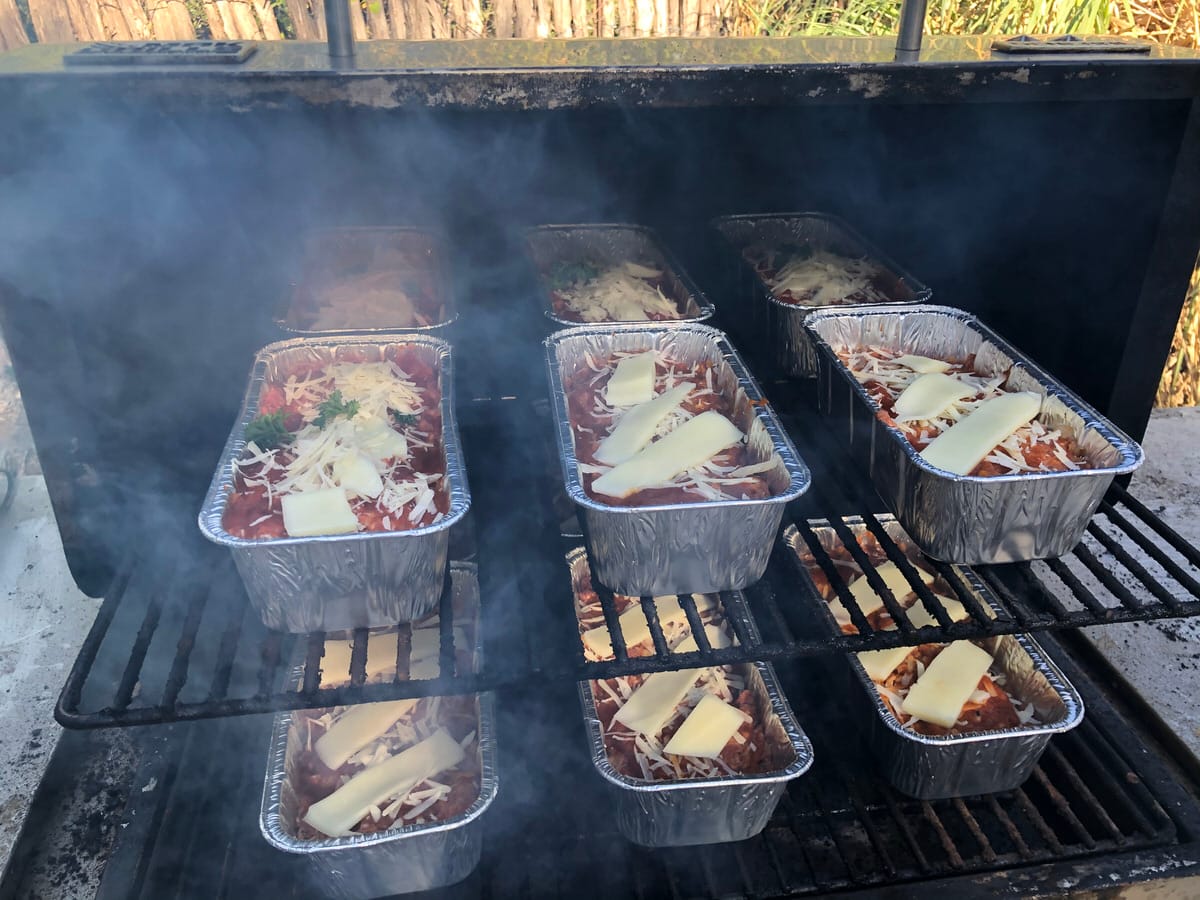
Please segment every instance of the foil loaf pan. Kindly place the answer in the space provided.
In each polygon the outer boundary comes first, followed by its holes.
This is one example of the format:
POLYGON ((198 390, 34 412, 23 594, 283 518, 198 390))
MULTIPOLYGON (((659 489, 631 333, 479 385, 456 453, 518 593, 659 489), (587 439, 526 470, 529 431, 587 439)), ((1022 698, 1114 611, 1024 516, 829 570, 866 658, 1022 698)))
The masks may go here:
MULTIPOLYGON (((797 244, 854 258, 867 258, 879 268, 878 288, 887 294, 889 303, 927 303, 932 292, 892 261, 841 219, 823 213, 802 212, 762 215, 733 215, 714 219, 711 224, 726 246, 723 254, 728 264, 727 284, 735 289, 741 300, 741 315, 730 320, 742 322, 748 333, 746 337, 765 348, 773 365, 789 377, 816 377, 817 357, 811 341, 803 326, 805 317, 820 306, 787 303, 777 299, 743 254, 749 246, 797 244)), ((837 306, 842 310, 863 306, 859 304, 837 306)))
MULTIPOLYGON (((1026 781, 1053 735, 1073 729, 1082 721, 1084 710, 1081 695, 1029 635, 1005 635, 983 639, 980 644, 994 656, 997 668, 1006 675, 1005 689, 1022 701, 1032 702, 1042 723, 961 735, 927 736, 903 727, 888 707, 855 654, 846 655, 859 722, 866 724, 866 740, 889 782, 901 792, 919 799, 937 799, 1009 791, 1026 781)), ((998 606, 990 591, 971 570, 959 568, 957 572, 983 608, 998 612, 998 606)), ((843 545, 835 530, 824 520, 811 520, 812 530, 826 552, 834 552, 843 545)), ((812 561, 812 554, 793 526, 785 532, 784 540, 804 566, 812 561)), ((880 519, 887 534, 907 553, 912 545, 897 522, 889 517, 880 519)), ((832 631, 840 633, 838 625, 811 581, 802 582, 832 631)), ((860 518, 842 520, 857 538, 867 530, 860 518)))
MULTIPOLYGON (((299 749, 307 738, 288 712, 276 716, 269 749, 260 818, 260 832, 274 848, 304 857, 310 874, 305 889, 315 896, 348 900, 428 890, 461 881, 473 871, 482 855, 483 817, 498 791, 493 698, 491 694, 478 695, 478 747, 481 777, 479 798, 459 816, 437 823, 407 826, 376 833, 310 840, 296 838, 299 815, 298 801, 291 780, 299 749)), ((450 567, 456 607, 460 598, 478 609, 479 589, 475 566, 453 562, 450 567)), ((293 683, 300 683, 302 666, 293 672, 293 683)), ((481 643, 476 630, 476 658, 481 643)))
POLYGON ((1087 525, 1115 476, 1134 472, 1144 459, 1139 445, 966 311, 940 306, 879 306, 811 312, 805 325, 820 355, 819 406, 856 458, 868 468, 876 489, 923 551, 936 559, 970 565, 1015 562, 1058 557, 1070 551, 1080 541, 1087 525), (959 359, 975 353, 977 368, 988 374, 1012 368, 1009 384, 1018 390, 1037 392, 1044 398, 1038 420, 1073 437, 1093 467, 1076 471, 988 476, 957 476, 926 463, 901 432, 878 419, 878 406, 834 352, 834 346, 879 346, 932 357, 959 359))
POLYGON ((199 516, 200 529, 207 538, 230 549, 250 600, 267 628, 296 633, 394 625, 426 616, 437 607, 446 573, 450 527, 464 517, 471 503, 454 414, 454 384, 450 345, 435 337, 411 334, 296 339, 270 344, 257 354, 242 410, 224 449, 199 516), (451 499, 447 515, 436 524, 408 531, 343 534, 296 538, 244 539, 231 535, 223 528, 223 516, 234 481, 234 462, 243 454, 246 425, 258 415, 260 395, 268 379, 301 365, 322 365, 344 358, 380 360, 387 349, 398 345, 424 347, 439 372, 447 487, 451 499))
POLYGON ((404 226, 345 226, 313 230, 302 241, 303 257, 300 263, 302 273, 275 311, 275 322, 283 339, 299 336, 317 337, 338 334, 370 335, 403 332, 426 334, 449 340, 458 315, 455 296, 450 279, 444 237, 436 230, 404 226), (374 257, 393 249, 409 251, 424 260, 439 303, 439 309, 434 321, 428 326, 365 322, 352 328, 318 329, 305 325, 300 310, 315 304, 312 294, 314 284, 336 278, 338 273, 353 267, 364 267, 369 272, 374 257))
MULTIPOLYGON (((618 830, 630 841, 648 847, 683 846, 743 840, 758 834, 765 827, 790 781, 806 773, 813 763, 812 745, 797 722, 770 664, 759 662, 739 664, 737 668, 762 709, 772 710, 765 731, 781 755, 791 754, 791 761, 779 770, 753 775, 674 781, 647 781, 629 777, 615 770, 605 751, 602 726, 589 682, 580 682, 578 687, 593 765, 604 780, 616 810, 618 830)), ((567 554, 573 587, 579 584, 588 567, 588 555, 582 546, 567 554)), ((742 614, 738 609, 723 605, 726 617, 742 614)), ((743 625, 755 631, 753 620, 743 616, 743 625)))
POLYGON ((681 318, 652 324, 669 324, 673 322, 699 322, 711 318, 714 313, 712 304, 691 280, 653 232, 645 227, 623 224, 587 224, 583 225, 548 225, 527 229, 525 233, 525 247, 539 281, 542 309, 555 328, 584 326, 589 327, 617 324, 612 322, 585 323, 562 317, 554 311, 550 290, 543 273, 556 263, 592 261, 608 266, 626 262, 636 262, 661 268, 665 274, 666 285, 664 292, 677 306, 683 314, 681 318))
POLYGON ((582 513, 594 574, 603 585, 623 594, 636 596, 736 590, 756 582, 765 570, 786 503, 806 492, 812 477, 757 385, 723 333, 701 324, 680 325, 579 327, 558 332, 545 341, 560 459, 568 495, 582 513), (639 507, 612 506, 589 497, 583 487, 570 424, 563 376, 588 354, 603 357, 615 351, 646 351, 651 349, 670 353, 676 359, 689 364, 713 360, 717 392, 736 395, 733 422, 748 438, 753 463, 775 458, 778 465, 767 474, 775 495, 761 500, 723 500, 639 507))

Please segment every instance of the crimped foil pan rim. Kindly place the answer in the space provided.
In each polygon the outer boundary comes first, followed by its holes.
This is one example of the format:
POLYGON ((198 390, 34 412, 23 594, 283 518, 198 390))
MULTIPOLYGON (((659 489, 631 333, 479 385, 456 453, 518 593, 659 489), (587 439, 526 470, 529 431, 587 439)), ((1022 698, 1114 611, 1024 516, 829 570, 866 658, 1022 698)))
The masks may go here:
POLYGON ((860 662, 853 655, 849 660, 857 678, 873 696, 877 714, 890 731, 912 742, 934 746, 945 746, 1057 734, 1072 730, 1082 722, 1084 711, 1083 701, 1078 692, 1061 671, 1045 654, 1041 647, 1027 634, 1006 635, 1013 638, 1030 656, 1035 666, 1045 677, 1066 707, 1067 713, 1061 722, 1036 725, 1016 726, 1004 729, 975 732, 959 735, 925 735, 903 727, 885 706, 879 693, 860 662))
MULTIPOLYGON (((854 652, 847 653, 846 657, 863 689, 867 691, 883 724, 892 732, 912 742, 941 747, 986 741, 1061 733, 1075 728, 1082 720, 1084 713, 1082 697, 1061 671, 1028 634, 1010 634, 1030 656, 1035 666, 1046 678, 1066 707, 1067 713, 1062 722, 1032 726, 1016 726, 1005 729, 976 732, 959 735, 925 735, 903 727, 886 706, 875 684, 870 678, 854 652)), ((1002 611, 993 593, 970 567, 951 563, 952 568, 976 594, 976 599, 995 613, 1002 611)), ((841 633, 827 603, 820 602, 823 617, 830 627, 841 633)), ((807 519, 808 526, 814 530, 832 528, 829 519, 807 519)), ((788 536, 799 531, 794 523, 784 530, 783 539, 794 557, 788 536)), ((893 515, 881 514, 876 516, 881 525, 900 524, 893 515)), ((841 519, 847 526, 866 525, 862 517, 854 516, 841 519)), ((820 599, 814 590, 813 597, 820 599)))
POLYGON ((756 661, 741 665, 750 665, 757 669, 772 699, 772 710, 780 719, 795 755, 794 761, 783 769, 752 775, 723 776, 712 778, 649 782, 623 775, 614 769, 605 751, 600 723, 589 681, 578 682, 578 688, 591 750, 593 766, 605 780, 622 789, 642 793, 654 793, 716 787, 736 787, 787 782, 804 774, 813 765, 814 757, 811 742, 800 728, 772 669, 767 663, 756 661))
MULTIPOLYGON (((286 779, 286 752, 292 712, 278 713, 274 719, 260 813, 260 832, 271 845, 285 852, 303 854, 373 846, 408 836, 422 836, 463 826, 478 818, 492 803, 498 791, 498 775, 496 763, 494 695, 490 692, 477 695, 479 707, 478 745, 480 758, 480 792, 475 802, 458 816, 435 823, 405 826, 370 835, 353 835, 307 842, 286 833, 280 816, 282 788, 286 779)), ((474 582, 477 602, 481 602, 477 564, 455 560, 448 563, 451 573, 461 572, 471 577, 474 582)), ((482 665, 482 610, 481 606, 475 634, 475 657, 477 665, 482 665)), ((299 684, 304 668, 298 665, 293 672, 292 681, 299 684)))
MULTIPOLYGON (((628 223, 605 222, 601 223, 567 224, 558 223, 527 227, 523 231, 523 235, 539 232, 562 231, 576 231, 618 229, 638 232, 652 242, 679 281, 684 285, 699 311, 697 315, 685 316, 655 324, 667 325, 703 322, 715 316, 715 306, 707 296, 683 270, 675 256, 658 237, 657 233, 649 227, 628 223)), ((621 321, 609 323, 588 323, 562 318, 554 313, 547 294, 543 291, 543 313, 548 319, 565 328, 573 328, 594 326, 605 327, 645 324, 637 322, 621 321)))
POLYGON ((886 268, 891 274, 914 290, 914 298, 908 301, 892 300, 874 304, 866 303, 839 304, 835 307, 802 303, 788 303, 777 298, 758 272, 749 265, 739 251, 740 264, 754 276, 768 301, 780 309, 794 311, 811 311, 834 308, 844 310, 866 308, 875 309, 882 305, 906 305, 927 304, 933 294, 932 289, 917 280, 906 270, 898 265, 845 220, 832 214, 816 211, 799 211, 783 213, 738 214, 715 217, 708 224, 725 238, 719 227, 721 222, 747 222, 760 220, 817 219, 830 223, 842 231, 864 249, 868 258, 886 268))
POLYGON ((315 338, 294 338, 269 344, 256 353, 248 380, 248 389, 240 412, 223 450, 198 517, 199 528, 206 538, 219 545, 241 549, 310 545, 316 543, 376 541, 419 537, 445 530, 462 518, 470 508, 470 492, 457 435, 457 422, 455 416, 452 349, 450 343, 431 335, 412 332, 390 332, 385 334, 366 336, 341 334, 315 338), (249 422, 257 415, 262 381, 269 358, 276 353, 303 347, 338 347, 356 344, 376 346, 382 344, 413 344, 429 348, 438 355, 441 387, 442 432, 451 505, 447 515, 437 523, 406 531, 358 532, 308 537, 289 537, 260 539, 240 538, 229 534, 221 525, 234 479, 233 464, 246 445, 244 433, 249 422))
POLYGON ((551 408, 554 414, 560 461, 568 496, 578 506, 608 514, 633 515, 646 512, 705 509, 730 509, 741 506, 761 506, 788 503, 806 492, 812 481, 811 472, 803 461, 762 391, 724 332, 703 324, 689 322, 676 325, 619 324, 604 326, 583 326, 556 332, 543 340, 552 396, 551 408), (581 480, 567 410, 556 399, 566 396, 557 356, 558 344, 589 334, 608 336, 623 333, 655 333, 659 332, 678 334, 692 332, 709 338, 732 368, 740 387, 752 402, 757 417, 771 437, 773 446, 790 473, 788 489, 780 494, 761 499, 707 500, 685 503, 632 506, 607 505, 587 495, 581 480))
POLYGON ((1053 396, 1084 421, 1086 427, 1095 431, 1119 453, 1122 462, 1112 466, 1050 472, 1009 473, 990 476, 955 474, 929 464, 896 427, 883 424, 891 438, 899 442, 909 462, 935 477, 964 483, 989 484, 1116 476, 1133 472, 1144 463, 1144 452, 1140 445, 1092 407, 969 312, 952 307, 932 304, 894 304, 816 309, 806 316, 804 326, 813 343, 848 383, 854 393, 876 414, 880 408, 813 326, 817 319, 895 314, 903 315, 920 314, 946 315, 962 322, 1004 353, 1037 380, 1048 396, 1053 396))
MULTIPOLYGON (((272 318, 276 327, 296 337, 322 337, 336 335, 349 335, 370 336, 397 333, 396 326, 314 330, 298 328, 287 324, 286 317, 294 298, 289 294, 286 300, 281 300, 272 318)), ((439 229, 407 225, 357 225, 353 226, 331 226, 312 230, 305 235, 306 240, 325 234, 348 233, 369 234, 395 232, 428 235, 445 245, 445 233, 439 229)), ((452 311, 450 316, 435 324, 427 326, 407 326, 401 331, 434 335, 441 332, 459 320, 458 304, 446 272, 442 271, 439 279, 448 305, 452 311)))

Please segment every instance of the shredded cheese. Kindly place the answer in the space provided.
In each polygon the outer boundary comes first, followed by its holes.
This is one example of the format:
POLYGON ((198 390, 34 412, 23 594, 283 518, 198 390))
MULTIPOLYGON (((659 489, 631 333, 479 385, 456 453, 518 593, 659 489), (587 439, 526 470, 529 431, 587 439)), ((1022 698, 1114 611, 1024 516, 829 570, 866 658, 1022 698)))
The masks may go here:
MULTIPOLYGON (((704 500, 742 499, 746 494, 736 488, 744 486, 753 478, 778 466, 778 460, 774 458, 736 468, 717 463, 723 453, 719 453, 702 464, 682 471, 672 478, 643 486, 640 490, 677 487, 704 500)), ((689 403, 716 394, 711 367, 705 370, 705 382, 703 386, 696 385, 696 375, 693 368, 658 352, 656 359, 657 369, 663 370, 655 376, 654 395, 658 398, 683 385, 693 385, 685 395, 689 403)), ((617 407, 606 404, 602 391, 597 391, 592 397, 592 413, 599 419, 607 419, 608 423, 602 433, 603 439, 611 436, 627 415, 640 415, 638 407, 617 407)), ((680 405, 657 421, 651 446, 696 416, 680 405)), ((585 357, 586 364, 597 373, 597 381, 614 370, 621 360, 641 353, 618 351, 606 362, 598 362, 589 355, 585 357)), ((602 476, 615 467, 597 462, 579 464, 581 473, 602 476)), ((596 433, 591 429, 574 425, 575 434, 596 433)))
POLYGON ((666 296, 654 282, 663 275, 662 271, 631 263, 623 263, 602 273, 596 277, 556 291, 558 298, 584 322, 643 321, 651 319, 652 315, 668 319, 679 319, 681 315, 675 302, 666 296))
MULTIPOLYGON (((613 718, 606 733, 606 739, 633 744, 635 761, 645 780, 675 780, 737 774, 719 758, 680 756, 665 753, 661 735, 685 720, 704 697, 711 695, 730 705, 745 687, 742 677, 730 666, 696 668, 694 681, 655 735, 636 733, 613 718)), ((724 619, 724 611, 715 595, 692 595, 711 646, 731 646, 735 641, 724 619)), ((612 703, 620 711, 646 676, 621 676, 590 682, 596 703, 612 703)), ((685 652, 696 648, 687 619, 664 619, 662 623, 665 641, 674 652, 685 652)), ((581 632, 588 629, 588 623, 604 619, 598 596, 584 600, 579 590, 575 590, 576 612, 581 632)), ((650 639, 646 639, 627 649, 632 657, 652 652, 650 639)), ((585 644, 585 656, 590 660, 599 661, 613 659, 612 652, 600 653, 585 644)), ((619 610, 631 608, 638 603, 636 599, 617 595, 615 599, 619 610)), ((745 744, 746 736, 738 734, 732 739, 739 744, 745 744)))
POLYGON ((266 450, 249 441, 242 458, 234 463, 246 487, 263 487, 271 513, 252 522, 256 526, 275 514, 277 499, 288 495, 344 487, 352 498, 364 502, 374 501, 387 516, 383 524, 390 529, 394 518, 416 524, 433 508, 442 474, 414 470, 411 465, 413 451, 434 446, 435 436, 422 431, 417 425, 398 424, 393 417, 419 417, 423 410, 422 391, 394 361, 368 363, 335 363, 306 376, 290 375, 281 384, 288 408, 298 410, 303 423, 288 446, 266 450), (339 393, 344 404, 357 406, 353 416, 337 415, 317 425, 321 404, 335 392, 339 393))
MULTIPOLYGON (((1058 429, 1051 429, 1036 418, 1018 428, 992 449, 984 459, 1011 473, 1025 473, 1080 469, 1085 464, 1070 455, 1065 436, 1058 429), (1046 447, 1061 466, 1056 467, 1046 462, 1029 463, 1030 453, 1036 447, 1046 447)), ((951 402, 937 415, 930 419, 892 417, 888 423, 900 431, 917 449, 922 449, 938 436, 966 418, 988 400, 1015 391, 1007 385, 1009 371, 988 376, 968 369, 962 364, 951 364, 944 376, 962 382, 969 393, 961 399, 951 402)), ((877 403, 886 397, 894 404, 908 386, 921 377, 922 373, 906 364, 905 359, 925 359, 921 357, 906 357, 902 351, 873 347, 838 347, 835 351, 857 380, 865 384, 877 403)))
POLYGON ((816 306, 829 306, 866 301, 881 301, 889 299, 874 287, 872 280, 878 273, 878 268, 868 260, 844 257, 825 250, 817 250, 806 256, 795 255, 771 275, 763 275, 768 287, 777 295, 789 294, 795 303, 816 306))

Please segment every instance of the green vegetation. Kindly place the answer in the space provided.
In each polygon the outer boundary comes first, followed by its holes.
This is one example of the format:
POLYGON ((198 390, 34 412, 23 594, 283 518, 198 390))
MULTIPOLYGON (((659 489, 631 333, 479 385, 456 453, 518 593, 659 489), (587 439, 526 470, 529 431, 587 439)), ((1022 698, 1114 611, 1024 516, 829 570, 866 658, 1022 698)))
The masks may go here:
POLYGON ((294 439, 294 435, 286 429, 284 422, 284 412, 281 410, 268 415, 261 415, 249 422, 245 430, 245 435, 247 442, 254 442, 260 449, 265 450, 273 449, 291 443, 294 439))
POLYGON ((339 415, 345 416, 348 420, 356 415, 359 409, 358 400, 344 401, 340 390, 334 390, 327 399, 321 402, 318 408, 319 412, 318 416, 313 420, 313 424, 319 428, 323 429, 339 415))

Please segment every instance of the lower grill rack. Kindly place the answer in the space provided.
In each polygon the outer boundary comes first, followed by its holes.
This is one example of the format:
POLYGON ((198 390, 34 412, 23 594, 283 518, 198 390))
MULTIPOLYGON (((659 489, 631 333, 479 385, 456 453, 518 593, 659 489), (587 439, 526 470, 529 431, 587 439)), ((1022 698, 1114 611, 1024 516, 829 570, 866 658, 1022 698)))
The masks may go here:
MULTIPOLYGON (((1066 674, 1083 690, 1089 716, 1077 731, 1057 736, 1028 781, 1013 792, 924 803, 898 795, 879 778, 861 737, 838 710, 838 661, 813 659, 780 666, 785 688, 814 745, 816 763, 789 788, 763 833, 743 842, 651 851, 624 841, 615 828, 615 814, 587 757, 573 684, 521 685, 498 694, 498 739, 507 782, 485 820, 484 855, 476 871, 460 884, 423 896, 453 898, 675 897, 680 898, 809 896, 908 884, 952 888, 954 897, 1020 895, 1068 884, 1079 890, 1111 886, 1114 873, 1121 882, 1200 871, 1200 804, 1180 786, 1158 752, 1146 746, 1078 668, 1068 665, 1066 674)), ((101 897, 235 897, 247 882, 278 898, 306 897, 305 870, 261 841, 255 826, 269 720, 246 718, 175 725, 174 754, 152 755, 133 781, 140 786, 157 777, 161 790, 134 793, 134 808, 101 888, 101 897), (225 800, 215 801, 212 786, 221 786, 225 800)))

